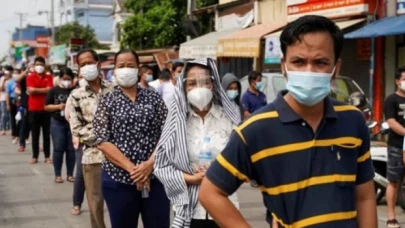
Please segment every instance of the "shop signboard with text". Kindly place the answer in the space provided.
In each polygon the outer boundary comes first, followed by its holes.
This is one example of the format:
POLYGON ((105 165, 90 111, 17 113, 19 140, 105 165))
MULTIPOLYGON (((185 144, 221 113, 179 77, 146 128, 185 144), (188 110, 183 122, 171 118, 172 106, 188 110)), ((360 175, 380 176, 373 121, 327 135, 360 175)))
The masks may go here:
POLYGON ((260 54, 260 39, 252 38, 247 38, 243 39, 229 39, 219 40, 219 42, 217 50, 217 57, 241 57, 254 58, 258 58, 260 54))
POLYGON ((362 15, 366 13, 372 12, 375 8, 376 0, 287 0, 287 9, 288 21, 292 21, 302 16, 314 14, 324 16, 330 18, 339 18, 358 15, 362 15))
POLYGON ((267 64, 280 64, 282 56, 284 56, 282 54, 280 40, 281 39, 277 36, 273 36, 275 37, 267 37, 265 41, 266 42, 265 47, 265 54, 264 63, 267 64))

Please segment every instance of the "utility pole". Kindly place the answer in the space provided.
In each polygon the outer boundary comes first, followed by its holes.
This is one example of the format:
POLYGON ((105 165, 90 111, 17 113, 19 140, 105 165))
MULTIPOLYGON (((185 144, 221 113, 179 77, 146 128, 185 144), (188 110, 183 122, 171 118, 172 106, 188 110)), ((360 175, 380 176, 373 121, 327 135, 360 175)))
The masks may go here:
POLYGON ((19 25, 20 23, 19 30, 19 41, 22 41, 23 37, 23 23, 24 17, 26 14, 27 13, 16 12, 16 13, 19 17, 19 25))
POLYGON ((51 30, 51 45, 54 45, 55 43, 55 29, 54 24, 55 20, 54 16, 55 12, 54 5, 54 0, 51 0, 51 14, 50 18, 51 30))
MULTIPOLYGON (((187 17, 190 22, 191 22, 191 19, 193 19, 192 11, 195 9, 196 5, 196 1, 194 0, 187 0, 187 17)), ((191 40, 191 36, 189 35, 187 35, 187 41, 191 40)))

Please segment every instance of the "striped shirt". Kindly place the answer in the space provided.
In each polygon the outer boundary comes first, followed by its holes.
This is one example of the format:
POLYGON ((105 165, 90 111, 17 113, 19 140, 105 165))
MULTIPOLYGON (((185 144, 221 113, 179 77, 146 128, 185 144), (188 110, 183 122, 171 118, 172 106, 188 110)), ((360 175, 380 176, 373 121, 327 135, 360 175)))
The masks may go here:
POLYGON ((316 228, 320 227, 337 228, 357 227, 355 200, 355 186, 373 180, 374 172, 370 155, 370 146, 369 133, 363 116, 355 107, 349 106, 329 98, 325 98, 325 109, 324 118, 315 133, 309 125, 291 109, 283 97, 287 92, 283 90, 274 102, 261 109, 238 127, 223 152, 218 157, 207 172, 206 177, 217 186, 228 194, 234 193, 242 183, 251 179, 257 180, 263 195, 264 203, 267 209, 267 219, 270 223, 271 217, 275 218, 282 227, 305 227, 316 228))

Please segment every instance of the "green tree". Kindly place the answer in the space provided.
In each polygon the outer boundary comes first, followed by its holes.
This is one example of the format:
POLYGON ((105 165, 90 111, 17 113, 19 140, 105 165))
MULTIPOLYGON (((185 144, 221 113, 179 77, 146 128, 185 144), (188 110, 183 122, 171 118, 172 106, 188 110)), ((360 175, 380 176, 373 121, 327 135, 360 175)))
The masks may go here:
POLYGON ((55 43, 58 45, 62 44, 66 44, 69 45, 70 41, 71 38, 84 39, 85 41, 85 47, 87 48, 102 49, 108 49, 108 47, 99 43, 96 37, 94 29, 89 26, 85 26, 87 27, 81 25, 77 22, 72 22, 74 23, 70 23, 63 25, 56 29, 55 36, 55 43))
POLYGON ((161 47, 165 47, 173 45, 178 45, 186 40, 183 30, 183 23, 186 13, 186 0, 127 0, 124 5, 128 11, 134 14, 128 18, 123 25, 122 46, 137 49, 141 49, 161 47))

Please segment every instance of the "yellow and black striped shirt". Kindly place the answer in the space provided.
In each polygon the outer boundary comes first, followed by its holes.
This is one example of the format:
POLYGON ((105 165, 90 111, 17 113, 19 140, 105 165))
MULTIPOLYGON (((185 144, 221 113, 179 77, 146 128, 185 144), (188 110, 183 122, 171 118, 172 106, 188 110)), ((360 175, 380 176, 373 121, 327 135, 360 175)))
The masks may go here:
POLYGON ((373 180, 374 172, 369 151, 370 147, 369 134, 363 115, 356 108, 328 98, 325 99, 325 111, 324 118, 316 132, 290 108, 282 96, 287 92, 283 91, 274 102, 261 109, 238 127, 223 152, 219 155, 206 174, 207 178, 221 189, 229 194, 234 193, 243 182, 255 179, 260 186, 268 213, 267 219, 275 218, 282 227, 294 228, 309 227, 347 228, 356 227, 355 186, 373 180))

